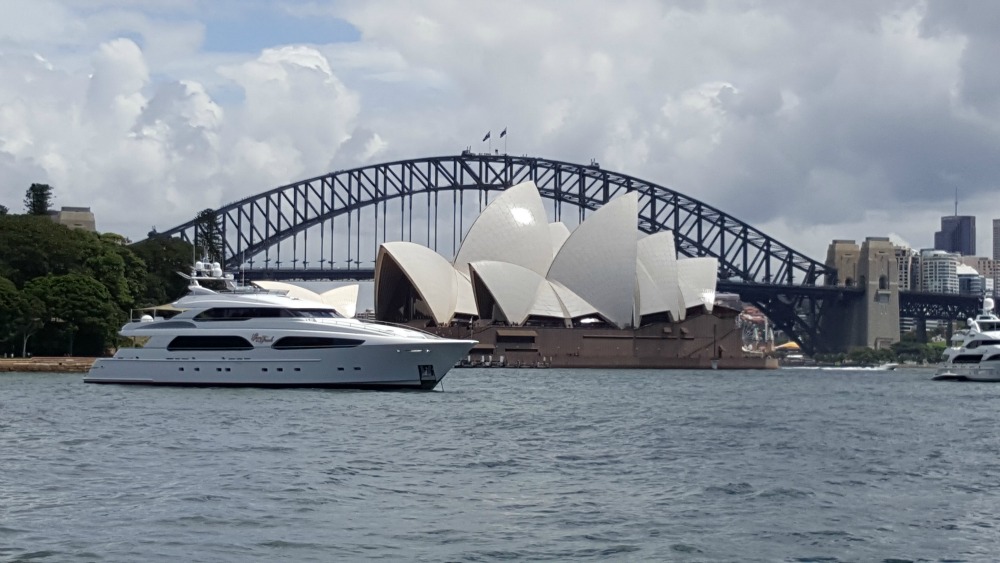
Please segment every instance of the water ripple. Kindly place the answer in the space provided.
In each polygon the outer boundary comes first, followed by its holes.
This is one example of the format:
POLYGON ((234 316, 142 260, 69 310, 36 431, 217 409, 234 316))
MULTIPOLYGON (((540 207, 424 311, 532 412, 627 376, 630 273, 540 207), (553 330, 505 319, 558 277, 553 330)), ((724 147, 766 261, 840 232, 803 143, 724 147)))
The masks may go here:
POLYGON ((999 435, 993 429, 1000 387, 933 384, 922 371, 886 374, 781 370, 776 372, 524 371, 458 370, 448 377, 447 392, 394 394, 313 390, 181 389, 83 385, 78 376, 4 374, 0 384, 0 559, 19 561, 313 561, 381 559, 423 561, 570 560, 703 561, 989 561, 1000 549, 999 435))

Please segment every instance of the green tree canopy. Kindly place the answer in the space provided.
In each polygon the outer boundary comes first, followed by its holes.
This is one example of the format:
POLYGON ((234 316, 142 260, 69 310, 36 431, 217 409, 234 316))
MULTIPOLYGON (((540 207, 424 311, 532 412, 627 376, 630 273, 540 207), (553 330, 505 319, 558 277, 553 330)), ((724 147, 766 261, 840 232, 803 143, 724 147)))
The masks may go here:
POLYGON ((214 210, 209 208, 202 211, 197 215, 195 229, 197 249, 203 253, 198 258, 206 257, 211 261, 223 262, 223 247, 224 243, 222 230, 219 218, 214 210))
POLYGON ((31 280, 25 287, 25 293, 39 300, 45 306, 45 322, 59 327, 60 331, 68 336, 68 353, 74 354, 74 341, 78 333, 89 336, 87 349, 80 351, 92 355, 102 355, 106 344, 115 340, 117 331, 124 320, 122 313, 113 303, 112 297, 104 285, 93 278, 79 274, 68 274, 61 276, 47 276, 31 280))
POLYGON ((128 247, 144 265, 147 273, 144 295, 137 301, 143 305, 157 305, 173 301, 185 294, 188 282, 177 273, 186 272, 192 266, 193 252, 192 245, 180 239, 162 236, 152 236, 145 240, 128 247))
POLYGON ((45 217, 29 215, 0 216, 0 276, 10 279, 19 288, 31 279, 49 274, 63 275, 78 270, 87 257, 97 253, 100 245, 96 234, 80 230, 73 230, 58 224, 45 217))
POLYGON ((9 214, 9 210, 6 206, 2 205, 0 205, 0 216, 8 215, 9 214))
POLYGON ((11 281, 0 277, 0 342, 7 342, 19 344, 16 348, 12 345, 10 350, 23 356, 26 352, 28 338, 43 326, 44 308, 42 303, 33 297, 17 289, 11 281))
POLYGON ((26 192, 24 203, 26 211, 29 215, 46 215, 51 206, 53 195, 53 188, 47 184, 32 183, 26 192))
POLYGON ((15 321, 17 313, 17 305, 20 300, 20 293, 15 285, 10 280, 0 277, 0 342, 8 340, 16 334, 15 321))

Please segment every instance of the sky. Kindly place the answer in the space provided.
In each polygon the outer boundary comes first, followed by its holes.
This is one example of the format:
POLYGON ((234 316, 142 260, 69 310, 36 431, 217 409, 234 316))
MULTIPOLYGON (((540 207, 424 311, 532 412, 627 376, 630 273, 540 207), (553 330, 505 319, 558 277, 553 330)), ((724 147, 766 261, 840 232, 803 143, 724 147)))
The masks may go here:
POLYGON ((992 255, 991 220, 1000 217, 1000 71, 1000 2, 839 0, 835 2, 721 0, 427 1, 393 0, 3 0, 0 42, 0 204, 22 213, 25 190, 36 181, 54 186, 54 206, 90 206, 100 229, 140 240, 154 227, 162 231, 191 219, 202 209, 215 208, 277 186, 354 166, 486 149, 480 138, 507 128, 507 152, 581 163, 597 159, 603 168, 636 176, 704 201, 821 261, 831 240, 891 236, 916 248, 931 247, 942 216, 953 214, 958 192, 960 214, 977 216, 979 255, 992 255))

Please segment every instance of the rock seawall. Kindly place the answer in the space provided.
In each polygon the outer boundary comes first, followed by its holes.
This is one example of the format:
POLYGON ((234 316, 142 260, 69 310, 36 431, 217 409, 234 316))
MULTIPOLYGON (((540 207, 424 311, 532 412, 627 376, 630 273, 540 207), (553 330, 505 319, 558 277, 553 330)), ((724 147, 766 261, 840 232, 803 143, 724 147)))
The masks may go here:
POLYGON ((0 372, 37 372, 60 373, 85 373, 90 369, 96 358, 90 357, 33 357, 31 358, 0 358, 0 372))

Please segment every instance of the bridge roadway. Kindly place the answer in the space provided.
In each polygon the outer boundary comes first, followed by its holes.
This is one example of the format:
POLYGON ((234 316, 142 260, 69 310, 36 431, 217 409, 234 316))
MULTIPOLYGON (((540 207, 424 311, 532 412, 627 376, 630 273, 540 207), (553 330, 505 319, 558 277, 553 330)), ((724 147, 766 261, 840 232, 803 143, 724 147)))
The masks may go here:
MULTIPOLYGON (((718 280, 717 287, 718 292, 739 294, 743 301, 753 302, 800 299, 804 298, 815 301, 845 301, 862 298, 863 289, 855 287, 848 287, 752 283, 728 280, 718 280)), ((900 318, 944 320, 958 320, 976 315, 981 310, 982 300, 976 296, 908 291, 900 291, 900 318)), ((248 280, 306 281, 373 281, 375 268, 342 268, 330 269, 308 268, 304 269, 244 269, 241 274, 248 280)))

